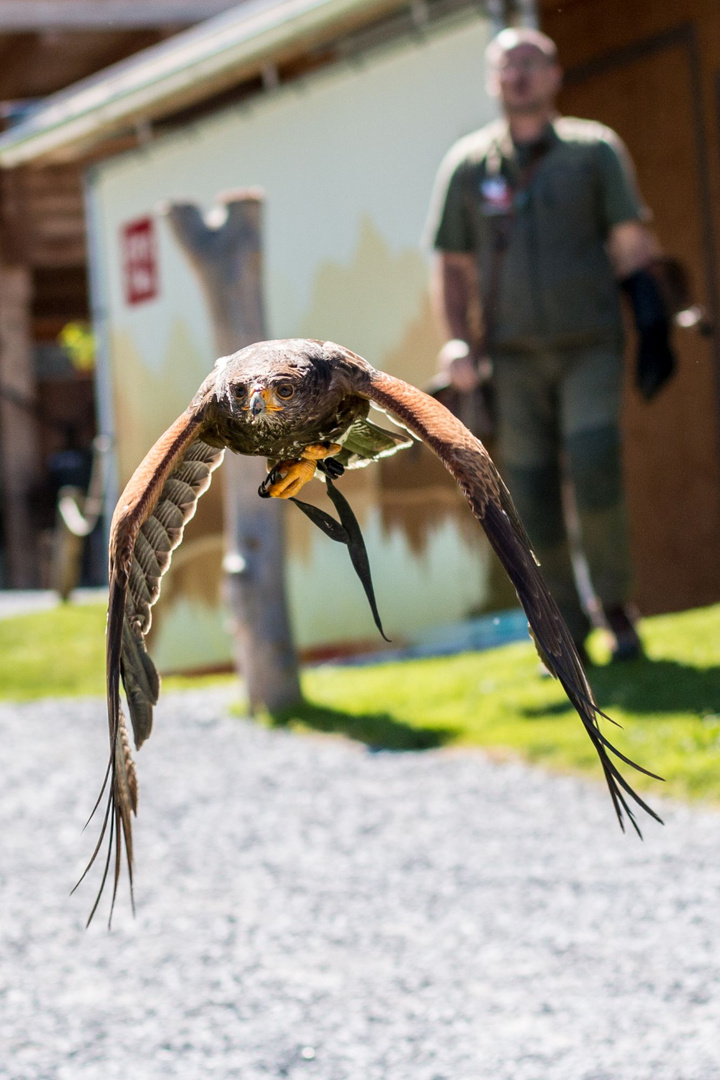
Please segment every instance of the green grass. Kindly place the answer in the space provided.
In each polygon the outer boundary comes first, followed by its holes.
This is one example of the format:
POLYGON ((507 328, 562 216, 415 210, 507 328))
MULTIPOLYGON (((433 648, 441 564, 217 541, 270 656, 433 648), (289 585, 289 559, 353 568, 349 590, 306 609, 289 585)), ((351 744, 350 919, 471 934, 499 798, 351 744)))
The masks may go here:
MULTIPOLYGON (((51 696, 67 697, 105 695, 105 641, 106 605, 77 605, 67 604, 49 611, 0 620, 0 700, 25 701, 51 696)), ((232 676, 210 676, 199 678, 171 676, 163 680, 163 689, 176 689, 232 680, 232 676)))
POLYGON ((0 620, 0 698, 6 700, 25 701, 47 696, 72 696, 102 694, 104 689, 104 645, 106 608, 100 605, 76 606, 69 604, 47 612, 37 613, 0 620))
MULTIPOLYGON (((482 746, 499 755, 517 754, 551 769, 584 772, 600 779, 597 756, 557 682, 538 677, 538 659, 529 643, 455 657, 358 667, 327 666, 306 670, 303 679, 306 703, 274 718, 274 722, 298 729, 341 733, 372 745, 392 749, 420 749, 451 744, 482 746)), ((649 659, 620 665, 593 667, 589 675, 601 707, 623 726, 622 732, 605 725, 606 732, 627 755, 666 777, 665 786, 634 773, 633 782, 643 789, 720 802, 720 606, 645 620, 642 629, 649 659)), ((67 606, 54 611, 0 621, 0 699, 27 700, 43 696, 103 694, 104 688, 104 609, 67 606)), ((165 689, 217 681, 217 677, 200 680, 171 678, 164 680, 165 689)), ((602 641, 591 642, 591 653, 602 660, 602 641)))
MULTIPOLYGON (((538 676, 538 656, 529 643, 452 657, 364 667, 324 667, 306 672, 303 686, 309 703, 279 718, 289 726, 341 731, 370 744, 398 749, 454 744, 485 747, 500 755, 515 753, 553 770, 582 772, 601 778, 597 755, 558 683, 538 676)), ((632 783, 648 792, 659 791, 681 797, 698 797, 720 802, 720 605, 710 608, 645 620, 642 629, 649 659, 590 669, 590 679, 601 707, 622 725, 622 731, 604 723, 607 735, 628 756, 665 777, 665 785, 633 772, 632 783)), ((602 635, 596 634, 590 650, 597 659, 603 659, 602 635)))

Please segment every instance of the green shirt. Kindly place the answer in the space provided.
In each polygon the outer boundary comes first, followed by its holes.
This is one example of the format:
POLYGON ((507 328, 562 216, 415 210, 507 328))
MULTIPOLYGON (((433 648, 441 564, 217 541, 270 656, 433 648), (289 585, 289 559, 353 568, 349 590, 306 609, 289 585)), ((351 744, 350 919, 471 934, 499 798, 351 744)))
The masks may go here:
POLYGON ((455 143, 438 174, 428 225, 429 239, 439 251, 475 253, 492 352, 520 351, 618 341, 623 330, 617 286, 605 245, 612 227, 624 221, 644 218, 647 213, 636 189, 628 154, 615 132, 596 122, 564 117, 550 123, 537 153, 512 143, 506 121, 497 121, 455 143))

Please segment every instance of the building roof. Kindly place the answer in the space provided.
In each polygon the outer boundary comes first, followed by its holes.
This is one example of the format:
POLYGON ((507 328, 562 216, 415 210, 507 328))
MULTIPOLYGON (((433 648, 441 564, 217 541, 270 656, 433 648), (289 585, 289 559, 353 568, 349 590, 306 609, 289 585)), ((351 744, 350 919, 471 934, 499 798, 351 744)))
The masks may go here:
POLYGON ((0 137, 0 167, 9 168, 24 164, 78 159, 109 136, 195 104, 263 71, 269 65, 291 57, 367 22, 407 5, 407 0, 248 0, 240 5, 141 52, 44 99, 41 105, 0 137))
POLYGON ((0 0, 0 131, 18 120, 42 99, 99 71, 237 5, 238 0, 0 0))

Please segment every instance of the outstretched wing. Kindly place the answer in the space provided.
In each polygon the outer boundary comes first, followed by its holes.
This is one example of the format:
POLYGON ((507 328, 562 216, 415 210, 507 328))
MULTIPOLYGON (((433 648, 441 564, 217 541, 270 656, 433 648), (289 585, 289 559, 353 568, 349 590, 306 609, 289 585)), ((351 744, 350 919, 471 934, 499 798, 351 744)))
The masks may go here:
POLYGON ((120 498, 111 525, 109 563, 110 590, 106 642, 107 696, 110 747, 110 760, 96 809, 109 785, 101 834, 85 873, 93 864, 109 831, 107 854, 100 888, 88 921, 93 917, 106 881, 114 849, 114 881, 111 916, 119 879, 124 843, 132 893, 133 855, 131 813, 137 813, 137 782, 125 718, 120 701, 120 678, 125 691, 137 749, 151 733, 153 709, 159 694, 159 676, 145 646, 145 637, 151 626, 152 607, 159 597, 161 580, 170 563, 172 551, 181 543, 185 525, 194 515, 200 495, 208 488, 213 470, 221 463, 225 450, 209 445, 203 438, 203 407, 197 401, 160 437, 133 475, 120 498))
POLYGON ((525 612, 539 655, 553 676, 559 680, 581 719, 599 756, 620 825, 624 830, 623 811, 640 834, 628 797, 655 819, 661 820, 624 779, 610 754, 648 775, 660 779, 626 757, 612 746, 599 727, 598 716, 605 716, 596 704, 570 633, 542 577, 529 540, 509 493, 485 448, 458 419, 437 401, 404 381, 372 369, 361 360, 357 366, 357 392, 369 398, 382 409, 393 414, 433 450, 456 480, 510 578, 525 612))

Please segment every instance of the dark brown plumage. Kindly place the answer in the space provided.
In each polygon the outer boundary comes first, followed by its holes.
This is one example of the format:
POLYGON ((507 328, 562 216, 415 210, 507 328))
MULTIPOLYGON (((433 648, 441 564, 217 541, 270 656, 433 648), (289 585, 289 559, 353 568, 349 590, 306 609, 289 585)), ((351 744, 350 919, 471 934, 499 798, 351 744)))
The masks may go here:
POLYGON ((457 482, 512 581, 524 610, 541 659, 562 685, 596 748, 621 827, 625 813, 639 833, 628 798, 660 820, 624 779, 608 752, 637 769, 641 768, 612 747, 598 726, 599 711, 570 635, 541 576, 527 536, 505 486, 483 445, 443 406, 413 386, 372 368, 365 360, 335 343, 295 339, 256 344, 218 361, 189 406, 151 449, 122 493, 112 521, 110 543, 110 594, 107 634, 107 693, 111 755, 103 789, 109 789, 102 831, 90 864, 94 861, 109 830, 108 855, 92 918, 108 875, 114 849, 114 903, 125 845, 131 888, 133 861, 131 814, 137 812, 137 780, 120 699, 120 679, 124 686, 137 748, 149 737, 160 680, 144 645, 163 574, 203 491, 227 448, 237 453, 266 456, 274 467, 263 487, 265 495, 289 498, 314 474, 316 463, 328 457, 352 468, 410 444, 409 438, 379 429, 366 420, 370 402, 392 415, 436 453, 457 482))

